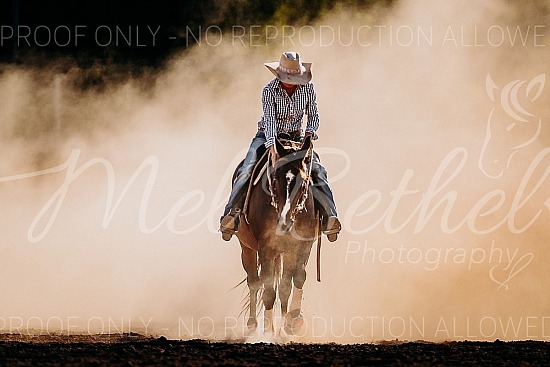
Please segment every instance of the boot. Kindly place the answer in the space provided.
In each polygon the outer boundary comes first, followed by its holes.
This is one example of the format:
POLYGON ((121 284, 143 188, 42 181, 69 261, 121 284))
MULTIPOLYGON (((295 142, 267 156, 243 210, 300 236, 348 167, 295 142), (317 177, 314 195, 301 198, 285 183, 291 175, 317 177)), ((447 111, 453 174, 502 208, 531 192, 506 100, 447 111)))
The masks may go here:
POLYGON ((232 190, 227 204, 224 209, 224 213, 220 220, 220 227, 219 231, 222 232, 222 240, 229 241, 233 235, 238 231, 240 220, 240 216, 246 197, 246 191, 248 187, 248 182, 247 175, 243 174, 238 176, 237 180, 233 184, 232 190))
POLYGON ((320 185, 316 187, 317 191, 314 195, 315 197, 315 207, 319 210, 321 219, 321 227, 322 231, 327 237, 330 242, 335 242, 341 229, 341 224, 337 217, 336 207, 328 185, 320 185))
POLYGON ((335 242, 341 229, 341 224, 337 217, 337 212, 332 192, 328 184, 321 183, 314 186, 314 199, 316 208, 319 210, 321 219, 321 227, 322 231, 327 237, 330 242, 335 242))
POLYGON ((240 223, 240 219, 241 209, 239 208, 232 208, 228 214, 221 218, 220 225, 220 232, 222 232, 222 240, 229 241, 233 235, 238 232, 238 228, 240 223))
POLYGON ((327 235, 327 240, 328 238, 329 242, 333 242, 337 240, 338 235, 341 230, 341 224, 337 217, 338 216, 331 215, 333 216, 328 216, 327 219, 323 218, 323 222, 322 229, 324 234, 327 235))
POLYGON ((330 242, 335 242, 341 229, 341 224, 337 217, 336 207, 333 195, 328 182, 327 173, 324 167, 320 163, 318 155, 314 152, 312 171, 311 173, 313 182, 313 194, 315 203, 315 207, 319 210, 321 221, 321 228, 323 232, 327 237, 330 242))

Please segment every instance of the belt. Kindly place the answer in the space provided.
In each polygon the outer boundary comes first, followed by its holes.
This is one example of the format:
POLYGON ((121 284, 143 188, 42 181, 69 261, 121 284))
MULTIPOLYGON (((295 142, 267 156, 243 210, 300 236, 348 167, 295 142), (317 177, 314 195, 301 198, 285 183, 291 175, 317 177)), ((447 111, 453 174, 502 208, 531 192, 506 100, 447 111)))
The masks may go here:
MULTIPOLYGON (((302 134, 302 130, 297 130, 293 131, 281 131, 277 132, 277 135, 284 134, 286 134, 292 137, 300 137, 302 134)), ((258 128, 258 131, 265 131, 265 129, 263 128, 258 128)))

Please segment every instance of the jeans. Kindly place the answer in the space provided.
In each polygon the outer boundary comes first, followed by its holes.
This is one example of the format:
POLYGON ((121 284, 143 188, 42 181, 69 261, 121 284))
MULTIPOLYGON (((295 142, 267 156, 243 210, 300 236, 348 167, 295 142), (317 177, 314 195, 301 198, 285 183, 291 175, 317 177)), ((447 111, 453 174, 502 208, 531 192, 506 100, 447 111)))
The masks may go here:
MULTIPOLYGON (((243 209, 249 182, 251 176, 256 163, 265 151, 265 144, 266 140, 264 131, 258 131, 251 143, 243 163, 237 171, 229 199, 224 211, 224 216, 228 214, 234 208, 243 209)), ((336 208, 332 192, 329 185, 326 170, 321 164, 318 154, 314 152, 313 157, 311 173, 313 183, 312 190, 317 209, 321 211, 321 215, 326 218, 329 216, 337 216, 336 208)))

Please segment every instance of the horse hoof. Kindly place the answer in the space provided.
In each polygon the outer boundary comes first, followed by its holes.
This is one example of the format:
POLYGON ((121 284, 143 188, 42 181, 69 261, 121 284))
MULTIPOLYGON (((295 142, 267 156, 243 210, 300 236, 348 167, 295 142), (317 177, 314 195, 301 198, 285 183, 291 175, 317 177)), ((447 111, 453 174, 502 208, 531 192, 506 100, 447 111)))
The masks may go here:
POLYGON ((226 232, 222 232, 222 239, 225 241, 229 241, 232 237, 233 234, 231 233, 226 232))
POLYGON ((254 318, 249 318, 247 322, 247 326, 249 331, 255 331, 258 325, 258 323, 256 319, 254 318))
POLYGON ((333 233, 335 234, 331 234, 327 235, 327 238, 329 242, 333 242, 337 240, 338 236, 338 233, 333 233))
POLYGON ((299 310, 294 310, 286 314, 285 319, 285 323, 284 328, 285 332, 289 335, 295 335, 299 333, 304 323, 304 319, 299 310))

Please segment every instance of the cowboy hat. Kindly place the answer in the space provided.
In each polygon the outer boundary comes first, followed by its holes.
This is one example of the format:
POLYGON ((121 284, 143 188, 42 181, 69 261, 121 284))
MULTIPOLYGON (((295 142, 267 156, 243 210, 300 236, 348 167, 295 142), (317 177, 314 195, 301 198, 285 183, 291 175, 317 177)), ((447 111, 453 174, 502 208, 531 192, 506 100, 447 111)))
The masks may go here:
POLYGON ((283 52, 279 62, 275 62, 265 63, 265 66, 282 82, 295 85, 304 84, 310 81, 312 77, 310 69, 311 67, 311 63, 300 62, 300 55, 296 52, 283 52))

